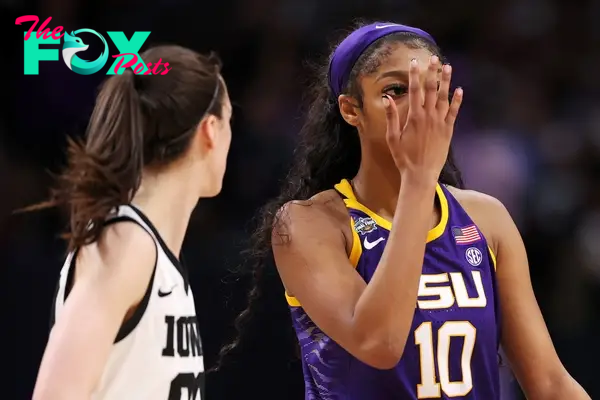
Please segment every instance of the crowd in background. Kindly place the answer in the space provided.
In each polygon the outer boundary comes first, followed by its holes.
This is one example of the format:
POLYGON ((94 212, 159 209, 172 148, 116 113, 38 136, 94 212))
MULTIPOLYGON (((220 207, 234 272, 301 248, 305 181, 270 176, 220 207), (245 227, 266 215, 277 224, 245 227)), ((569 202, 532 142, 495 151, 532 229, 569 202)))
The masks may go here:
MULTIPOLYGON (((498 197, 508 207, 526 242, 535 291, 563 362, 592 396, 600 394, 593 361, 599 354, 600 223, 600 80, 595 71, 600 62, 600 1, 569 2, 556 0, 441 1, 389 0, 231 0, 209 1, 178 0, 116 1, 42 0, 38 2, 0 0, 9 35, 3 35, 4 54, 14 54, 4 66, 3 105, 0 115, 0 180, 5 191, 0 200, 0 275, 3 288, 3 329, 13 336, 7 347, 15 377, 9 381, 16 400, 29 396, 47 336, 51 300, 65 249, 57 234, 66 226, 64 216, 54 210, 30 215, 12 215, 12 210, 43 199, 51 182, 49 173, 64 164, 65 137, 82 135, 103 73, 82 77, 67 69, 62 62, 43 62, 38 76, 22 75, 22 27, 13 26, 15 17, 28 14, 53 17, 50 27, 62 25, 68 29, 91 28, 100 31, 152 31, 147 44, 175 43, 203 52, 215 49, 224 61, 224 75, 236 106, 233 141, 223 194, 216 199, 201 202, 191 224, 184 251, 197 297, 207 363, 214 363, 219 346, 233 337, 232 318, 241 306, 249 280, 230 271, 243 260, 240 254, 257 208, 275 194, 289 164, 302 115, 302 97, 310 79, 309 64, 327 59, 329 44, 357 17, 395 21, 418 26, 432 33, 454 68, 454 84, 464 87, 465 98, 453 144, 468 187, 498 197)), ((299 369, 293 361, 287 370, 268 368, 277 346, 256 345, 230 373, 207 378, 209 394, 226 399, 255 390, 266 398, 297 398, 299 369), (244 392, 231 386, 245 384, 244 392)), ((269 332, 269 318, 286 318, 264 310, 263 326, 257 329, 276 343, 277 332, 269 332)))

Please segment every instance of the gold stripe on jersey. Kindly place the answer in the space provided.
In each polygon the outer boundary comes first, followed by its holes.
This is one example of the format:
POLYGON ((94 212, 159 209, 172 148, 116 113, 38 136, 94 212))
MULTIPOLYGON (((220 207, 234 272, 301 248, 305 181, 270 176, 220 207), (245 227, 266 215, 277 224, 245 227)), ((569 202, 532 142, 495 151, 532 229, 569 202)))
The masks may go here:
MULTIPOLYGON (((348 180, 344 179, 341 182, 335 185, 335 189, 345 196, 344 202, 347 207, 363 212, 370 217, 380 226, 389 231, 392 229, 392 223, 368 208, 359 202, 353 192, 352 186, 348 180)), ((440 185, 436 184, 436 193, 440 203, 440 212, 441 216, 439 224, 429 231, 427 237, 427 243, 439 238, 445 230, 449 219, 449 212, 447 199, 440 185)), ((350 219, 353 239, 351 251, 349 257, 350 263, 356 268, 362 254, 362 248, 359 236, 355 229, 354 221, 352 217, 350 219)), ((301 303, 293 296, 291 296, 286 292, 285 294, 288 304, 293 307, 301 307, 301 303)), ((495 266, 495 258, 492 256, 495 266)))
MULTIPOLYGON (((392 227, 392 223, 371 210, 359 202, 354 194, 352 187, 349 181, 345 179, 334 186, 336 190, 346 197, 344 200, 345 205, 349 208, 361 211, 373 219, 376 224, 391 232, 392 227)), ((436 184, 436 191, 440 204, 440 210, 441 216, 439 224, 429 231, 427 237, 427 243, 439 238, 445 231, 449 218, 449 211, 447 199, 440 185, 436 184)), ((355 228, 354 220, 351 216, 350 220, 353 239, 351 251, 349 255, 349 259, 353 267, 356 268, 362 254, 362 247, 359 236, 355 228)), ((300 303, 294 296, 289 296, 286 291, 286 298, 290 306, 295 307, 301 307, 300 303)), ((494 252, 488 244, 488 249, 495 272, 496 270, 496 258, 494 252)))
POLYGON ((289 295, 288 294, 286 290, 285 295, 289 306, 294 307, 301 307, 301 306, 300 302, 294 297, 289 295))
POLYGON ((495 272, 496 270, 497 261, 496 263, 496 257, 493 251, 489 245, 488 246, 488 250, 493 264, 494 270, 495 272))
POLYGON ((360 258, 362 254, 362 247, 359 235, 355 228, 354 220, 351 216, 350 220, 352 235, 353 238, 351 251, 349 257, 350 262, 355 269, 357 268, 360 258))
MULTIPOLYGON (((344 179, 334 187, 347 198, 344 201, 347 207, 355 209, 363 212, 373 219, 378 225, 390 231, 392 228, 392 223, 386 219, 371 210, 362 204, 358 202, 353 192, 351 184, 348 180, 344 179)), ((436 183, 436 193, 440 203, 440 211, 441 217, 438 225, 429 231, 427 237, 427 243, 428 243, 440 237, 444 232, 448 223, 449 215, 448 201, 440 185, 436 183)))

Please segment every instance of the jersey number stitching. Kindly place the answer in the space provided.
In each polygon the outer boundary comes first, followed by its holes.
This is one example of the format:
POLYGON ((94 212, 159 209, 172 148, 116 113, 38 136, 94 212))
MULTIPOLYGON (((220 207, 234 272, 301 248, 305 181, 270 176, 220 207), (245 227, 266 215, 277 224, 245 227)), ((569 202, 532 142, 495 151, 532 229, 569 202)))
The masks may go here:
POLYGON ((476 329, 469 321, 446 321, 437 331, 437 369, 439 373, 439 382, 436 382, 435 364, 436 360, 434 352, 432 323, 427 321, 423 323, 414 331, 415 342, 419 349, 420 361, 421 383, 417 385, 417 399, 426 399, 441 398, 441 390, 448 397, 461 397, 467 395, 473 388, 471 361, 476 339, 476 329), (449 362, 450 342, 453 337, 464 337, 464 343, 461 358, 462 381, 450 382, 449 362))
POLYGON ((186 391, 187 393, 187 398, 191 400, 199 400, 204 397, 201 393, 204 386, 204 373, 201 372, 196 375, 192 373, 179 373, 171 383, 168 400, 180 400, 186 391))

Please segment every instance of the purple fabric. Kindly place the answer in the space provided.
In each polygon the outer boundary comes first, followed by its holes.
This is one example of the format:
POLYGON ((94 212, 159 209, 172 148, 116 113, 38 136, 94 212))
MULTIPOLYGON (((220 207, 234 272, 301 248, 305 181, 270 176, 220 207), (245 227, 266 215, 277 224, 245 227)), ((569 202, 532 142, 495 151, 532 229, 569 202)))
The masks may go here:
MULTIPOLYGON (((452 274, 452 279, 444 284, 455 294, 454 279, 460 280, 464 298, 480 298, 484 301, 477 306, 468 304, 460 305, 458 300, 449 305, 421 308, 421 300, 434 299, 423 292, 416 303, 410 332, 400 361, 393 369, 381 370, 367 365, 354 357, 318 327, 302 307, 290 306, 293 325, 300 345, 306 400, 396 400, 417 399, 423 381, 422 370, 430 371, 440 381, 441 359, 426 359, 421 353, 423 344, 417 342, 417 329, 430 329, 432 354, 436 354, 444 330, 457 323, 470 326, 472 352, 467 366, 463 362, 463 356, 468 342, 467 337, 448 333, 444 357, 446 377, 456 387, 469 390, 451 395, 440 391, 436 397, 424 394, 420 397, 441 400, 514 400, 509 396, 500 397, 499 348, 501 314, 498 302, 497 277, 486 238, 480 235, 469 243, 458 243, 453 230, 462 227, 472 227, 476 224, 443 184, 438 191, 440 204, 447 203, 437 239, 432 238, 426 245, 422 269, 422 277, 452 274), (479 255, 478 261, 473 263, 467 255, 472 252, 479 255), (464 379, 469 371, 470 380, 464 379)), ((357 201, 351 200, 347 206, 361 250, 355 269, 367 284, 373 279, 390 236, 391 224, 386 227, 373 219, 373 214, 356 207, 357 201), (370 242, 371 247, 364 246, 370 242)), ((503 389, 511 389, 506 384, 503 389)))
POLYGON ((373 43, 377 40, 383 37, 394 33, 403 32, 407 32, 415 34, 428 40, 435 44, 433 37, 426 32, 420 29, 404 25, 387 22, 379 22, 364 26, 354 31, 343 40, 337 47, 332 56, 329 67, 329 84, 333 94, 337 98, 342 92, 348 81, 350 73, 354 65, 363 52, 373 43))

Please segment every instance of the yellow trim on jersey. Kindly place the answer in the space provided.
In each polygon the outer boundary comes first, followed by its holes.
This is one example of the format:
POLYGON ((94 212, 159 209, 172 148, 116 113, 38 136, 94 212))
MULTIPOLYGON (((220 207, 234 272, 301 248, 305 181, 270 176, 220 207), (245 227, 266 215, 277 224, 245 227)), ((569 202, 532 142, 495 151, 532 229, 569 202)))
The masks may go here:
MULTIPOLYGON (((358 202, 353 192, 352 187, 348 180, 344 179, 334 187, 342 194, 347 197, 344 201, 347 207, 355 209, 363 212, 373 219, 377 224, 385 229, 390 230, 392 229, 392 223, 374 212, 362 204, 358 202)), ((441 215, 440 221, 437 226, 429 231, 427 237, 427 243, 428 243, 440 237, 443 233, 447 225, 449 217, 448 203, 445 195, 440 185, 436 184, 436 193, 440 201, 441 215)))
POLYGON ((496 257, 493 251, 489 245, 488 244, 488 248, 490 256, 491 257, 494 269, 495 272, 497 267, 496 257))
MULTIPOLYGON (((350 262, 354 268, 357 268, 360 258, 362 254, 362 248, 359 236, 355 228, 354 223, 354 219, 350 217, 350 222, 352 234, 352 245, 349 257, 350 262)), ((301 303, 297 299, 297 298, 289 295, 286 290, 285 296, 289 306, 296 307, 301 307, 301 303)))
POLYGON ((296 307, 300 307, 301 305, 300 303, 295 297, 291 296, 288 295, 287 290, 285 293, 285 296, 289 305, 289 306, 296 307))
POLYGON ((353 267, 356 269, 359 261, 362 254, 362 247, 358 233, 355 228, 354 219, 350 217, 350 221, 351 227, 353 240, 350 254, 349 259, 353 267))

